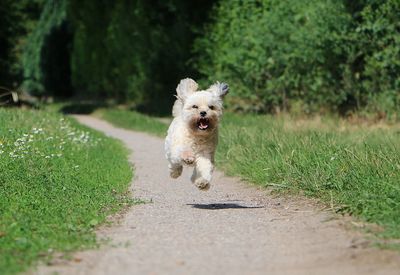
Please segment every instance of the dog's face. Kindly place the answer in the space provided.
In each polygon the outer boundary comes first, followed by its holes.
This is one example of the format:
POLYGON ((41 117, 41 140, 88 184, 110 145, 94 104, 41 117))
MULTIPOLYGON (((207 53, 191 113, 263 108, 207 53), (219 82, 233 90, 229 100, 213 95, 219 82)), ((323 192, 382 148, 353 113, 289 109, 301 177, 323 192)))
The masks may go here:
POLYGON ((182 100, 183 104, 182 115, 183 120, 187 123, 188 128, 196 135, 206 135, 212 133, 218 126, 219 120, 222 115, 223 103, 223 98, 227 93, 229 89, 227 84, 223 83, 217 83, 211 86, 207 90, 201 91, 197 91, 197 83, 190 79, 183 79, 177 89, 178 98, 182 100))
POLYGON ((186 101, 184 102, 182 115, 184 120, 188 125, 192 131, 199 134, 203 134, 214 131, 218 124, 220 118, 222 114, 222 100, 214 96, 211 92, 207 91, 198 91, 188 97, 186 101))

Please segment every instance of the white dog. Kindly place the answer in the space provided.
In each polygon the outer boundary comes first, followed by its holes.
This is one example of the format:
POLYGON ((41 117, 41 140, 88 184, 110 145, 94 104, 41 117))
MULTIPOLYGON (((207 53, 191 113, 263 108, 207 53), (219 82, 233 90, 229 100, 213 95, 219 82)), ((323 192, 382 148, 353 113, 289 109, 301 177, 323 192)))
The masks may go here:
POLYGON ((209 189, 214 167, 214 156, 218 139, 218 126, 222 113, 223 106, 222 101, 223 97, 227 94, 229 88, 227 84, 217 82, 204 91, 197 91, 198 85, 194 80, 187 78, 181 80, 176 90, 177 94, 177 99, 174 104, 172 111, 174 118, 169 128, 165 143, 166 156, 169 162, 169 170, 171 178, 176 178, 181 175, 184 164, 195 166, 191 180, 199 189, 204 190, 209 189))

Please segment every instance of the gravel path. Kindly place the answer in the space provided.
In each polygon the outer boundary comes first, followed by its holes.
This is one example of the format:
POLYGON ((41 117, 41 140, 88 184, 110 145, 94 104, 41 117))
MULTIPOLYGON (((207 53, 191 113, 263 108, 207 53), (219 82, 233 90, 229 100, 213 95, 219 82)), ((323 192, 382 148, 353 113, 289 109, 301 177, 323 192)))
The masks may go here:
POLYGON ((360 234, 345 228, 350 222, 334 218, 330 212, 318 210, 322 206, 303 198, 284 198, 271 195, 267 190, 244 184, 234 178, 227 177, 217 171, 214 175, 214 180, 209 192, 198 191, 189 181, 189 168, 178 181, 169 178, 161 139, 141 133, 116 128, 105 122, 89 116, 77 116, 78 120, 82 123, 123 141, 133 152, 129 159, 135 164, 135 178, 131 186, 134 196, 148 202, 131 208, 117 218, 118 222, 112 226, 100 228, 98 234, 100 238, 109 238, 112 243, 95 250, 75 253, 71 261, 55 260, 51 266, 41 266, 30 274, 203 274, 400 274, 400 258, 398 253, 370 248, 360 234))

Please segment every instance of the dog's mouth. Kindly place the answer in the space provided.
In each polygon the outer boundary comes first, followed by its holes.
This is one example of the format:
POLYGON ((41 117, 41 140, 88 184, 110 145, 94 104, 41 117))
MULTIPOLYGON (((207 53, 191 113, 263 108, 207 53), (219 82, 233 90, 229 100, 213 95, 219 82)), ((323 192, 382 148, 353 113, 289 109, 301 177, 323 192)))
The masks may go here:
POLYGON ((208 118, 200 118, 197 123, 197 125, 198 129, 203 130, 203 131, 208 129, 210 124, 210 122, 208 118))

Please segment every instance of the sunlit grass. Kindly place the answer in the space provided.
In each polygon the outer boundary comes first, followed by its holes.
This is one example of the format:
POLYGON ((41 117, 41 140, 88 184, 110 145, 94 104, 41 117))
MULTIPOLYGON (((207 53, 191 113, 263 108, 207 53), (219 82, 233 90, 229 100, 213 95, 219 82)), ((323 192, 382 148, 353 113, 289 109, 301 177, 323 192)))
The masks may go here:
POLYGON ((131 202, 125 194, 133 172, 127 160, 127 152, 120 143, 99 133, 82 126, 70 119, 51 112, 4 109, 0 109, 0 274, 12 274, 23 270, 39 259, 46 260, 55 251, 67 252, 96 244, 93 228, 104 221, 106 216, 131 202))
POLYGON ((359 217, 368 222, 372 222, 383 226, 385 230, 381 233, 383 237, 400 238, 400 132, 395 128, 359 127, 335 120, 320 121, 320 127, 312 123, 310 128, 304 121, 302 127, 296 127, 296 122, 287 119, 279 119, 269 116, 249 116, 227 115, 221 128, 220 141, 217 157, 218 165, 226 170, 230 174, 239 176, 247 180, 263 186, 272 186, 283 189, 296 190, 303 190, 306 195, 320 198, 323 202, 332 203, 337 210, 347 212, 359 217))
POLYGON ((160 137, 164 137, 167 133, 168 125, 157 118, 150 117, 146 115, 141 114, 137 112, 120 109, 115 109, 112 108, 108 109, 100 109, 94 114, 110 122, 119 127, 137 130, 138 131, 144 131, 156 135, 160 137))

